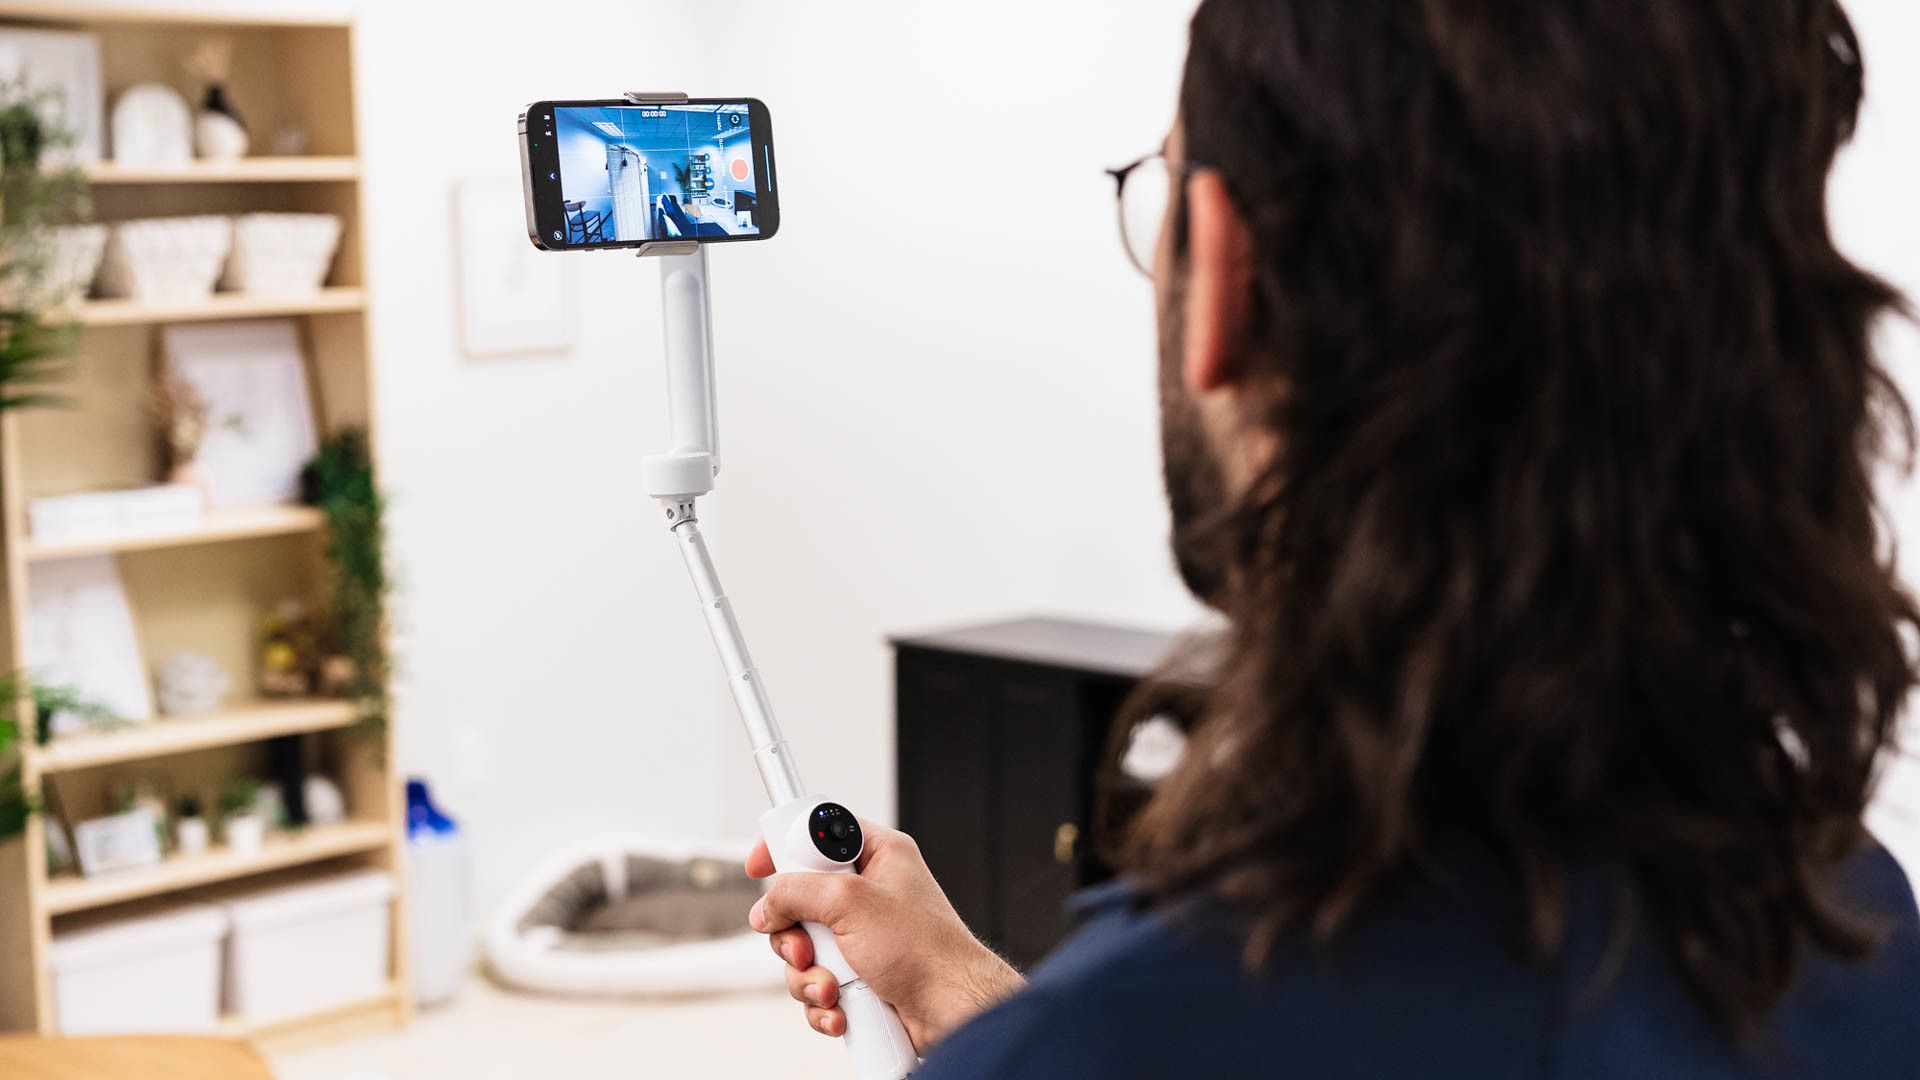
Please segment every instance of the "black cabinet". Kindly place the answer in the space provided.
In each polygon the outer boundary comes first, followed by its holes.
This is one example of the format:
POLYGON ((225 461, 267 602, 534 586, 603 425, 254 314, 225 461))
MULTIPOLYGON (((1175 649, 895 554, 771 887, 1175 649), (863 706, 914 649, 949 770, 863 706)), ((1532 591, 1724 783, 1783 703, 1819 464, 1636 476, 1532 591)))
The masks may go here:
POLYGON ((918 840, 930 867, 969 926, 1018 964, 1027 966, 1050 950, 1067 932, 1063 904, 1071 892, 1111 876, 1088 842, 1096 801, 1095 785, 1115 717, 1133 688, 1160 663, 1174 643, 1169 635, 1067 620, 1035 618, 993 623, 943 633, 895 638, 899 814, 901 826, 918 840))

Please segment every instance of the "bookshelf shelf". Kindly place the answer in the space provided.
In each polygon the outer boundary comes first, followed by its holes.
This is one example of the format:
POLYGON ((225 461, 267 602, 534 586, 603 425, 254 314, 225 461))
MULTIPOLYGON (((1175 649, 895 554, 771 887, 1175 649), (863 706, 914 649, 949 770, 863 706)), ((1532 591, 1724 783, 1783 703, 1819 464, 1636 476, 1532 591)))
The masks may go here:
POLYGON ((308 507, 276 506, 253 509, 212 512, 193 528, 145 533, 118 538, 44 542, 29 539, 22 545, 25 560, 35 562, 97 554, 130 552, 171 547, 202 545, 272 536, 317 532, 325 523, 320 511, 308 507))
POLYGON ((204 717, 168 718, 113 731, 61 737, 34 751, 39 770, 44 775, 162 757, 215 747, 255 742, 292 734, 322 731, 349 726, 358 717, 351 703, 328 700, 255 703, 204 717))
POLYGON ((205 300, 187 303, 158 303, 118 299, 87 300, 71 313, 83 327, 127 326, 232 319, 356 312, 365 308, 365 293, 359 287, 333 286, 305 293, 275 294, 217 293, 205 300))
POLYGON ((111 162, 102 162, 84 167, 83 171, 90 182, 97 185, 295 182, 344 182, 357 180, 360 175, 360 162, 351 156, 303 156, 246 158, 230 163, 198 162, 174 167, 124 167, 111 162))
POLYGON ((46 886, 46 907, 52 915, 61 915, 253 875, 379 848, 393 841, 392 828, 384 821, 351 821, 335 825, 310 827, 294 835, 267 839, 258 852, 243 855, 221 846, 195 856, 171 856, 156 866, 94 878, 61 875, 50 879, 46 886))
MULTIPOLYGON (((0 26, 93 34, 103 98, 140 83, 179 84, 182 59, 213 37, 234 41, 234 63, 226 87, 263 142, 296 132, 309 153, 147 168, 106 161, 81 166, 99 222, 204 214, 325 213, 343 223, 325 287, 288 294, 219 293, 183 303, 91 299, 59 314, 78 326, 76 355, 48 390, 61 405, 0 410, 0 673, 29 670, 29 612, 38 616, 63 560, 114 557, 138 665, 149 686, 157 668, 181 652, 208 657, 229 677, 232 704, 214 715, 171 718, 19 748, 19 780, 47 809, 29 819, 23 836, 0 843, 0 1030, 58 1034, 48 957, 56 933, 257 883, 260 875, 309 867, 381 869, 395 876, 387 992, 343 1010, 249 1026, 229 1020, 222 1032, 255 1040, 308 1041, 337 1033, 344 1020, 403 1025, 411 1016, 404 865, 404 800, 393 724, 374 734, 353 730, 359 711, 347 701, 272 699, 259 679, 264 630, 279 611, 327 612, 333 579, 321 543, 326 519, 312 507, 280 506, 210 512, 188 526, 96 540, 37 539, 29 532, 29 498, 44 493, 123 489, 157 482, 163 469, 153 427, 157 365, 170 324, 259 319, 293 321, 317 435, 363 428, 376 445, 373 360, 369 339, 363 162, 355 83, 356 35, 352 19, 203 3, 129 5, 108 0, 0 0, 0 26), (307 770, 335 782, 349 819, 270 838, 259 852, 242 856, 224 847, 125 873, 91 879, 49 869, 49 830, 108 814, 136 787, 156 794, 173 810, 186 795, 209 807, 216 792, 235 779, 269 780, 285 738, 298 739, 307 770)), ((81 631, 77 656, 86 661, 106 645, 81 631)), ((14 717, 29 732, 37 720, 25 703, 14 717)))

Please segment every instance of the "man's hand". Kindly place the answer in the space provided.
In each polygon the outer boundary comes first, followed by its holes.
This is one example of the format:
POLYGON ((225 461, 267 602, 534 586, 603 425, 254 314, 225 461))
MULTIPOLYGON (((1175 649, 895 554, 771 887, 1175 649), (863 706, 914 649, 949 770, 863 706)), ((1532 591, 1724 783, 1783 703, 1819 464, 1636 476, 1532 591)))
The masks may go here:
POLYGON ((847 962, 881 998, 893 1005, 921 1054, 969 1019, 1023 986, 1021 975, 969 932, 931 875, 911 837, 861 819, 865 842, 857 874, 797 873, 776 875, 764 842, 757 845, 746 862, 747 873, 754 878, 774 877, 748 917, 755 930, 770 934, 771 947, 786 961, 789 993, 804 1005, 809 1024, 821 1033, 836 1037, 845 1033, 845 1014, 837 1007, 839 984, 831 972, 815 965, 812 944, 797 922, 817 922, 831 929, 847 962))

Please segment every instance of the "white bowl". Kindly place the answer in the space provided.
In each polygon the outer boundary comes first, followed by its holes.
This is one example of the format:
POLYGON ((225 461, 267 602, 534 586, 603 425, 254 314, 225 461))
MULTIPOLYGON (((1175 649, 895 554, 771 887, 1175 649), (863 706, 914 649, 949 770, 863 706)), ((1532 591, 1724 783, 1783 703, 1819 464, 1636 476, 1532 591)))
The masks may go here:
POLYGON ((102 296, 161 302, 191 302, 209 297, 232 244, 232 221, 227 216, 203 215, 132 220, 112 225, 97 285, 102 296))
POLYGON ((222 289, 253 292, 295 292, 316 290, 324 284, 342 233, 342 221, 337 215, 297 213, 248 213, 234 218, 232 253, 221 281, 222 289))

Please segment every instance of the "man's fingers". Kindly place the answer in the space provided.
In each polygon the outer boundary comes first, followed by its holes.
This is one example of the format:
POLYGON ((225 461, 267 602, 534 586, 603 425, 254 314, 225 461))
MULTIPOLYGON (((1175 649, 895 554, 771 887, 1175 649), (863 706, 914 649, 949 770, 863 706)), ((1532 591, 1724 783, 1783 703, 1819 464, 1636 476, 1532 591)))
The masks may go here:
POLYGON ((774 867, 764 839, 756 842, 745 863, 745 870, 750 878, 759 879, 771 876, 774 872, 774 867))
POLYGON ((777 932, 769 935, 769 942, 774 952, 789 966, 799 971, 813 966, 814 961, 812 943, 803 930, 794 928, 777 932))
POLYGON ((786 929, 804 921, 820 923, 832 927, 842 922, 852 907, 856 896, 868 884, 856 875, 840 873, 802 873, 776 874, 770 881, 766 892, 749 912, 749 924, 760 933, 771 933, 786 929))
POLYGON ((863 837, 863 848, 856 865, 856 871, 864 873, 873 858, 889 849, 898 847, 902 842, 913 843, 907 834, 863 818, 857 818, 863 837))
POLYGON ((838 1038, 845 1033, 845 1017, 843 1012, 837 1008, 827 1009, 807 1005, 805 1011, 808 1023, 815 1030, 822 1034, 838 1038))
POLYGON ((805 970, 786 968, 785 975, 790 996, 804 1004, 825 1008, 832 1008, 838 1004, 838 984, 831 972, 821 967, 813 967, 805 970))

